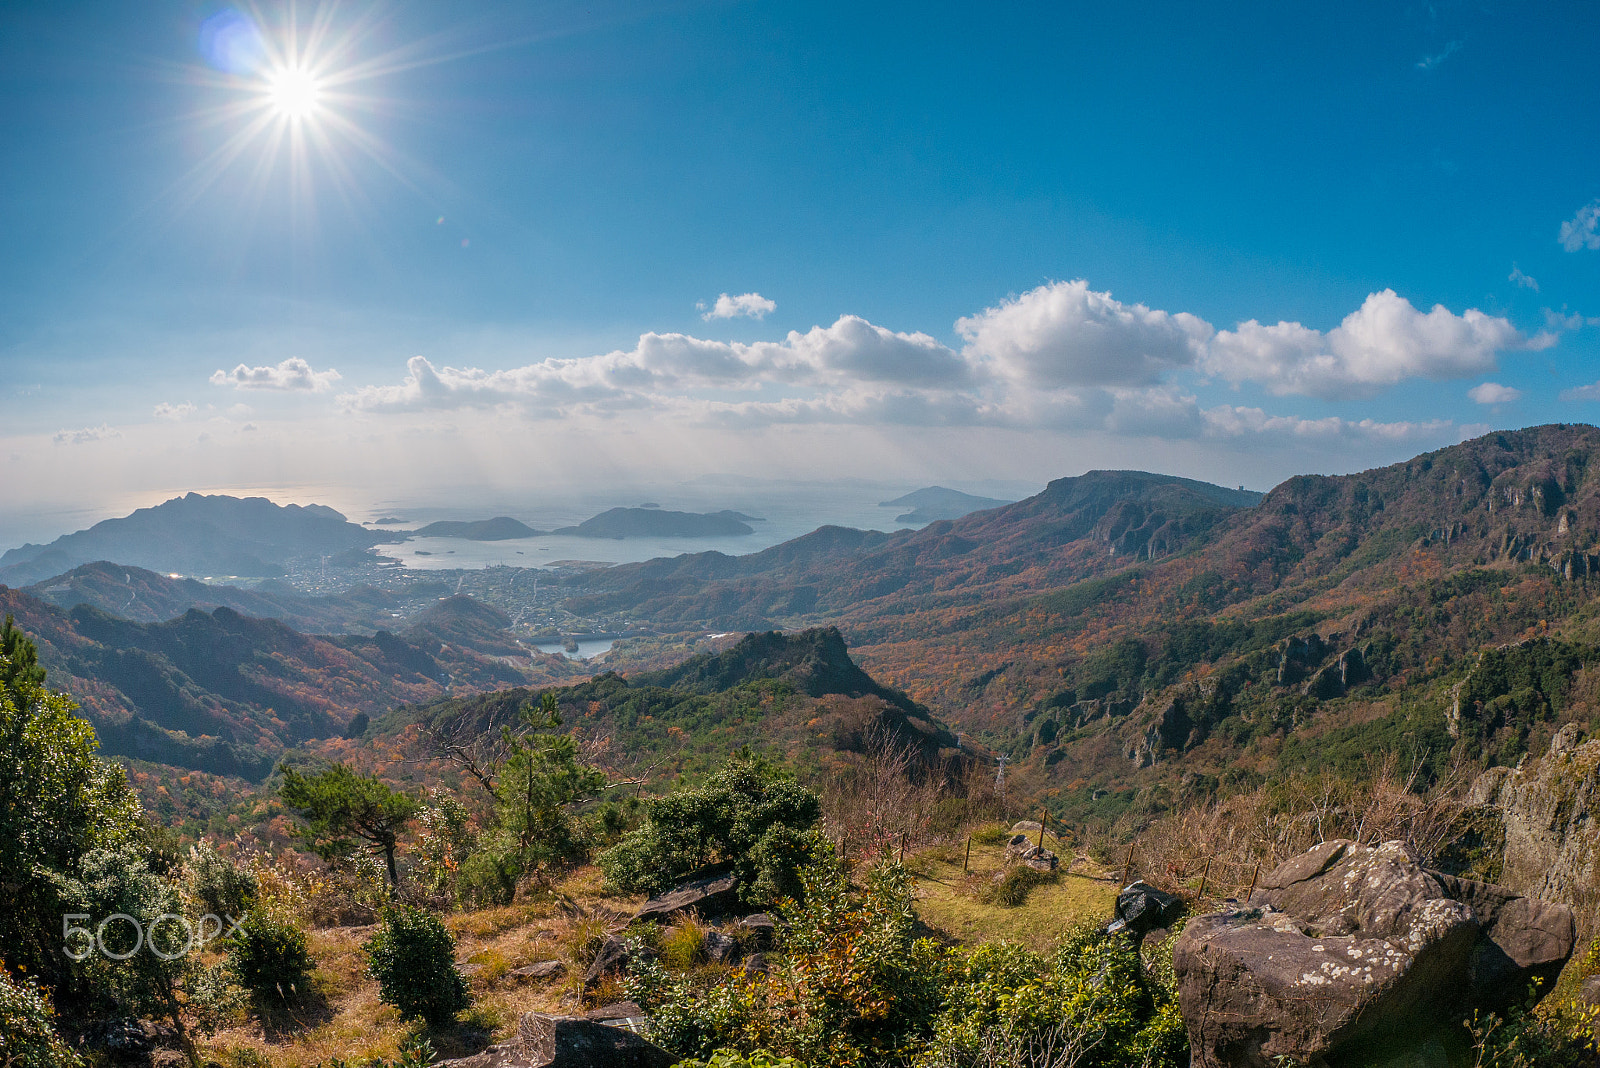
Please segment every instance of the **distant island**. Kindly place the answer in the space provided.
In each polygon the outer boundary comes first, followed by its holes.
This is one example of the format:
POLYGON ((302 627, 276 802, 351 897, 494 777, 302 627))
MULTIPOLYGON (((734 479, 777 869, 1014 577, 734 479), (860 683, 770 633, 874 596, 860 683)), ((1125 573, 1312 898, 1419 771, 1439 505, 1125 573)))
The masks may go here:
POLYGON ((191 493, 119 518, 108 519, 45 544, 25 544, 0 555, 0 583, 15 586, 31 584, 95 561, 113 561, 159 573, 263 578, 285 576, 291 561, 317 561, 326 556, 329 566, 346 566, 363 561, 362 551, 377 545, 402 541, 404 534, 362 528, 331 508, 319 505, 279 505, 267 499, 191 493))
POLYGON ((368 522, 368 525, 388 525, 405 524, 407 520, 397 517, 383 517, 368 522))
POLYGON ((541 536, 549 532, 534 529, 514 519, 502 516, 480 521, 442 521, 429 524, 412 532, 411 537, 432 537, 455 538, 478 541, 497 541, 541 536))
POLYGON ((712 537, 748 535, 755 531, 747 523, 761 520, 729 510, 702 514, 643 507, 635 508, 618 507, 599 514, 577 525, 556 529, 553 534, 595 538, 621 539, 631 537, 712 537))
POLYGON ((942 487, 935 486, 920 489, 888 501, 880 502, 880 507, 904 507, 912 509, 896 517, 898 523, 924 524, 938 520, 960 518, 970 513, 1003 506, 1014 502, 971 495, 942 487))

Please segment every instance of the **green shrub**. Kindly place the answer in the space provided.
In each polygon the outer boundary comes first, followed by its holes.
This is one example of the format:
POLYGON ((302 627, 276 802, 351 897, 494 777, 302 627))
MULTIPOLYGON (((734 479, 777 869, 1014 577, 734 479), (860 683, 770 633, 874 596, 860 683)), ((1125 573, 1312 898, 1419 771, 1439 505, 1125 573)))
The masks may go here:
POLYGON ((434 788, 429 791, 428 800, 418 813, 417 820, 422 829, 413 848, 415 878, 425 892, 453 906, 461 901, 460 878, 462 867, 477 849, 478 839, 465 806, 444 790, 434 788))
POLYGON ((685 1060, 678 1063, 674 1068, 806 1068, 801 1062, 790 1057, 780 1057, 764 1050, 757 1050, 747 1055, 729 1050, 718 1050, 705 1060, 685 1060))
POLYGON ((49 1000, 34 981, 16 983, 0 964, 0 1063, 15 1068, 80 1068, 82 1061, 60 1038, 54 1029, 54 1017, 49 1000))
POLYGON ((380 1000, 395 1007, 404 1019, 422 1019, 435 1028, 449 1023, 470 1004, 466 982, 454 966, 455 941, 438 917, 421 909, 400 905, 385 910, 378 932, 366 944, 370 974, 378 983, 380 1000))
POLYGON ((804 901, 785 901, 787 966, 762 980, 731 974, 708 983, 688 974, 671 974, 653 960, 640 963, 628 981, 627 993, 651 1014, 650 1039, 679 1056, 707 1058, 728 1050, 792 1057, 807 1065, 842 1067, 905 1063, 926 1040, 943 995, 946 953, 930 940, 915 938, 910 878, 901 866, 887 862, 867 872, 861 894, 853 894, 842 863, 827 857, 803 872, 804 901))
POLYGON ((1142 967, 1137 953, 1126 939, 1104 936, 1087 928, 1071 934, 1048 959, 1006 942, 981 944, 951 971, 942 1008, 934 1024, 932 1037, 915 1062, 916 1068, 949 1068, 979 1064, 1033 1063, 1036 1055, 1049 1048, 1061 1063, 1074 1063, 1087 1068, 1122 1068, 1126 1065, 1148 1065, 1152 1068, 1182 1068, 1189 1060, 1185 1030, 1178 1009, 1170 959, 1142 967))
POLYGON ((185 888, 190 898, 201 912, 234 919, 243 918, 255 903, 259 890, 259 881, 256 876, 216 850, 208 841, 202 841, 190 849, 183 866, 185 888))
POLYGON ((1057 878, 1055 873, 1039 871, 1024 864, 1016 864, 1006 870, 999 883, 993 887, 993 902, 1006 907, 1018 907, 1024 904, 1034 887, 1054 882, 1057 878))
POLYGON ((245 914, 228 947, 229 968, 237 981, 259 999, 275 999, 285 1002, 293 1001, 301 991, 313 966, 307 945, 306 934, 293 923, 256 908, 245 914))
POLYGON ((978 829, 972 833, 972 840, 974 844, 989 846, 999 845, 1008 841, 1011 835, 1007 828, 999 826, 987 826, 978 829))
POLYGON ((63 914, 83 911, 66 891, 65 881, 75 873, 84 856, 98 848, 118 847, 139 832, 139 804, 120 765, 104 763, 94 755, 99 743, 91 723, 73 714, 77 708, 67 695, 44 689, 45 675, 33 643, 7 617, 0 624, 0 799, 0 885, 6 889, 0 905, 0 944, 11 966, 51 987, 68 981, 76 966, 61 951, 63 914))
POLYGON ((122 1015, 167 1019, 183 1034, 192 1019, 203 1033, 223 1026, 238 1009, 237 992, 193 951, 200 929, 184 923, 180 891, 175 881, 151 871, 146 856, 136 844, 127 842, 115 849, 96 849, 83 856, 77 877, 63 881, 67 896, 77 904, 74 914, 105 918, 91 927, 79 926, 63 948, 85 957, 77 966, 83 989, 122 1015), (86 952, 90 938, 97 942, 104 953, 86 952), (113 923, 109 917, 126 917, 113 923))
POLYGON ((731 759, 698 789, 680 791, 649 802, 646 822, 598 858, 609 882, 622 891, 655 894, 671 888, 680 878, 717 860, 730 863, 738 876, 740 897, 747 905, 763 907, 802 892, 797 871, 832 849, 815 830, 821 815, 820 799, 770 762, 742 754, 731 759))
POLYGON ((1512 1007, 1502 1016, 1494 1014, 1478 1015, 1463 1023, 1470 1036, 1475 1064, 1521 1068, 1588 1068, 1595 1064, 1596 1046, 1595 1033, 1600 1011, 1573 998, 1553 995, 1541 1002, 1539 984, 1535 981, 1523 1003, 1512 1007))

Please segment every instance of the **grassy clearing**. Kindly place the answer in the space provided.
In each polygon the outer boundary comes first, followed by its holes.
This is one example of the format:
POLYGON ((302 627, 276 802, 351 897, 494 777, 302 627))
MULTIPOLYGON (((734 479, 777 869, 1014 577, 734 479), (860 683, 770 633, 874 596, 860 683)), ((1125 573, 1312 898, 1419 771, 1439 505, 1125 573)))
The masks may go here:
MULTIPOLYGON (((585 867, 547 895, 529 903, 453 915, 445 921, 458 940, 457 963, 467 965, 474 1004, 461 1025, 428 1035, 441 1057, 464 1056, 513 1033, 523 1012, 580 1012, 578 989, 599 939, 622 926, 641 900, 604 895, 598 870, 585 867), (524 981, 510 970, 547 959, 565 963, 567 974, 557 980, 524 981)), ((230 1068, 304 1068, 338 1057, 355 1064, 371 1057, 394 1058, 415 1029, 377 1000, 376 984, 367 976, 363 946, 374 926, 313 929, 308 936, 315 961, 314 994, 292 1010, 270 1012, 267 1023, 254 1017, 204 1043, 203 1053, 230 1068)), ((1004 938, 1047 952, 1073 924, 1109 918, 1116 888, 1101 869, 1081 863, 1052 883, 1033 888, 1023 906, 1006 907, 978 900, 985 883, 1003 869, 1003 835, 989 834, 990 844, 973 843, 970 875, 962 874, 963 847, 939 845, 906 857, 907 864, 917 875, 917 910, 924 922, 943 936, 965 943, 1004 938)), ((662 933, 679 965, 704 967, 686 943, 704 938, 700 924, 691 921, 662 933)), ((1070 855, 1049 833, 1045 847, 1070 855)), ((601 1001, 617 992, 608 986, 597 992, 601 1001)))
MULTIPOLYGON (((1061 872, 1055 882, 1033 888, 1022 906, 1008 907, 979 900, 976 892, 1003 870, 1003 837, 1000 844, 973 842, 969 873, 962 874, 965 846, 936 847, 907 858, 908 865, 917 873, 917 911, 923 922, 943 936, 964 943, 1001 939, 1016 942, 1039 951, 1050 951, 1069 928, 1084 922, 1106 922, 1111 918, 1117 890, 1114 876, 1091 862, 1079 861, 1071 871, 1061 872)), ((1069 860, 1072 852, 1047 831, 1044 846, 1069 860)))
MULTIPOLYGON (((622 925, 641 899, 602 895, 599 871, 586 867, 558 886, 550 896, 525 904, 453 915, 445 922, 458 941, 457 964, 478 966, 469 977, 474 1006, 454 1029, 428 1034, 441 1058, 471 1054, 490 1041, 510 1037, 523 1013, 533 1011, 564 1013, 578 1012, 577 990, 597 937, 622 925), (561 979, 525 981, 509 973, 512 969, 545 960, 561 960, 568 970, 561 979)), ((307 934, 317 966, 313 981, 317 992, 290 1011, 271 1012, 267 1023, 254 1017, 203 1044, 203 1053, 229 1068, 264 1065, 276 1068, 302 1068, 338 1057, 355 1064, 371 1057, 393 1058, 416 1028, 400 1020, 393 1009, 378 1002, 376 985, 367 975, 363 947, 375 926, 314 929, 307 934)))

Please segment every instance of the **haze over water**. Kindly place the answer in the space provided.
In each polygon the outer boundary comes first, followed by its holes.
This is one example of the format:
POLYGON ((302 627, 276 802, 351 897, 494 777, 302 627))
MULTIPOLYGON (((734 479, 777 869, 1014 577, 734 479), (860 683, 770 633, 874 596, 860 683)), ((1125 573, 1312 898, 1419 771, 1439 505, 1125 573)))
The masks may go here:
MULTIPOLYGON (((415 528, 437 520, 479 519, 508 514, 536 529, 549 530, 577 524, 606 508, 654 503, 666 510, 701 512, 729 509, 761 520, 750 522, 753 534, 727 537, 645 537, 618 539, 547 535, 534 538, 484 542, 455 538, 423 538, 379 547, 379 553, 415 569, 428 570, 497 566, 546 567, 561 560, 622 563, 711 551, 737 556, 757 552, 829 525, 889 531, 921 525, 896 523, 895 518, 909 510, 902 506, 883 507, 879 504, 916 488, 901 483, 838 482, 834 483, 778 483, 765 485, 687 484, 663 488, 657 495, 621 499, 613 495, 531 506, 501 505, 469 509, 407 508, 397 503, 373 513, 374 517, 404 517, 406 524, 385 524, 385 528, 415 528)), ((970 492, 1018 500, 1040 489, 1021 482, 979 486, 970 492)))

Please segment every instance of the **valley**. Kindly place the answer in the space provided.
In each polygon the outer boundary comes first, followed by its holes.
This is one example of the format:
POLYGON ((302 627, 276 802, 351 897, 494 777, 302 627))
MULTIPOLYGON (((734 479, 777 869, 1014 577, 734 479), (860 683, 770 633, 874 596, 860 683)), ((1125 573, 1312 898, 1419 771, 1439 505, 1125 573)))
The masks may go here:
MULTIPOLYGON (((325 568, 257 542, 257 558, 285 561, 281 575, 231 585, 95 560, 0 594, 0 610, 29 636, 50 685, 68 693, 144 809, 180 841, 223 840, 238 857, 257 857, 252 878, 302 885, 282 865, 304 856, 305 834, 283 792, 292 767, 343 769, 458 829, 411 832, 397 873, 443 894, 484 1002, 562 1011, 600 997, 658 998, 652 1035, 683 1045, 664 1021, 680 1010, 631 980, 522 990, 503 978, 511 965, 557 972, 532 943, 507 942, 496 931, 562 940, 562 969, 601 968, 604 952, 553 922, 547 903, 499 913, 523 896, 527 844, 505 853, 517 803, 505 782, 526 775, 544 792, 587 781, 600 795, 571 794, 532 841, 569 841, 567 859, 533 863, 569 882, 561 893, 614 933, 653 877, 620 874, 627 846, 689 796, 754 766, 812 797, 809 838, 785 838, 787 855, 870 858, 880 874, 925 880, 916 914, 951 945, 1077 944, 1069 932, 1107 907, 1116 881, 1135 874, 1208 908, 1334 830, 1399 836, 1456 874, 1590 902, 1587 848, 1526 827, 1550 772, 1521 787, 1522 768, 1572 752, 1600 720, 1600 429, 1553 425, 1480 437, 1412 460, 1348 476, 1298 476, 1261 495, 1143 471, 1091 471, 1014 502, 891 533, 825 526, 797 538, 738 556, 716 550, 601 567, 405 569, 364 557, 325 568), (1017 849, 1048 836, 1054 848, 1036 892, 1016 879, 1017 849), (1025 922, 1004 902, 1033 900, 1052 911, 1044 928, 1025 922), (1548 888, 1529 850, 1564 850, 1548 888), (583 641, 612 644, 592 660, 567 654, 583 641), (974 881, 973 840, 990 882, 974 881)), ((347 920, 315 920, 317 893, 344 917, 387 916, 356 854, 329 854, 341 891, 294 890, 312 897, 286 908, 317 930, 317 952, 348 970, 347 920)), ((733 939, 697 920, 645 931, 652 938, 733 939)), ((432 1030, 446 1050, 470 1053, 484 1042, 457 1027, 432 1030)), ((297 1029, 289 1046, 309 1054, 333 1039, 323 1024, 297 1029)), ((24 573, 66 550, 34 547, 11 565, 24 573)), ((1576 937, 1600 936, 1591 914, 1576 916, 1576 937)), ((251 1033, 228 1040, 283 1052, 251 1033)))

